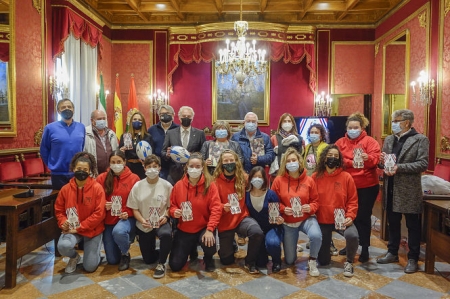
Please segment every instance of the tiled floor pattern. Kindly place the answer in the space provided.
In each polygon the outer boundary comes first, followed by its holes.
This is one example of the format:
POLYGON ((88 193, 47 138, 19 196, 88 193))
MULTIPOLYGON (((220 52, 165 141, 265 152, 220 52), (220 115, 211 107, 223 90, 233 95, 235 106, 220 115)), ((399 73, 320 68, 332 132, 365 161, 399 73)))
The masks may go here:
MULTIPOLYGON (((54 257, 54 248, 52 242, 22 258, 16 287, 12 289, 1 289, 0 298, 135 298, 224 298, 228 299, 237 298, 339 298, 404 298, 408 299, 419 298, 450 298, 450 265, 442 262, 436 262, 436 273, 432 275, 423 273, 424 263, 420 262, 421 272, 408 275, 402 272, 406 262, 405 248, 401 250, 399 264, 378 265, 374 259, 386 252, 386 244, 377 237, 378 233, 374 230, 370 250, 371 260, 364 264, 355 262, 355 275, 351 278, 344 277, 342 273, 345 257, 339 256, 333 257, 331 265, 326 267, 318 267, 321 273, 320 277, 310 277, 306 269, 308 250, 299 253, 295 267, 284 267, 280 273, 272 274, 270 270, 262 270, 262 274, 254 275, 248 274, 243 267, 243 258, 245 254, 245 247, 241 247, 237 254, 237 265, 224 267, 216 260, 217 271, 211 273, 205 272, 203 263, 201 259, 189 264, 179 273, 172 273, 169 268, 163 279, 152 279, 154 265, 143 264, 137 243, 133 244, 131 251, 132 258, 130 270, 119 272, 116 266, 103 262, 95 273, 85 273, 80 265, 74 274, 68 275, 63 272, 68 258, 54 257)), ((5 244, 0 245, 0 271, 5 269, 5 244)), ((341 236, 334 234, 335 246, 341 249, 346 243, 341 236)), ((300 244, 306 245, 306 236, 301 234, 300 244)), ((4 272, 0 272, 0 284, 4 285, 4 272)))

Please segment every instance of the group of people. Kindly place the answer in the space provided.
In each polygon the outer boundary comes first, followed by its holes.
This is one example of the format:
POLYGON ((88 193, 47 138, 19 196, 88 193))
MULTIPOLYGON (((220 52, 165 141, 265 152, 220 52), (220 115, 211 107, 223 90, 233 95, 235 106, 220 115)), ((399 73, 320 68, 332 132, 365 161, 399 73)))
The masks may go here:
POLYGON ((123 136, 118 143, 113 131, 106 127, 106 115, 101 111, 92 112, 92 124, 86 128, 73 120, 74 105, 67 99, 59 102, 57 107, 62 119, 46 126, 41 145, 41 155, 51 171, 55 189, 61 189, 55 204, 55 213, 62 233, 58 247, 59 253, 70 258, 66 268, 67 273, 73 273, 81 258, 75 248, 80 241, 84 243, 83 267, 90 273, 98 267, 102 242, 108 264, 119 264, 119 271, 128 269, 130 262, 129 246, 137 238, 144 263, 155 264, 154 278, 165 276, 167 260, 172 271, 180 271, 188 261, 198 259, 197 245, 203 249, 204 271, 215 271, 214 255, 217 251, 222 265, 235 263, 236 236, 248 239, 245 267, 251 274, 267 267, 270 256, 272 273, 282 270, 282 247, 286 265, 293 265, 297 258, 299 231, 308 235, 310 251, 308 261, 309 275, 320 276, 318 266, 328 265, 331 260, 332 231, 336 231, 345 237, 346 245, 338 254, 345 255, 344 276, 353 277, 353 263, 360 244, 359 262, 369 261, 372 209, 379 191, 378 169, 385 168, 384 162, 387 156, 395 155, 395 166, 388 164, 385 170, 385 202, 388 215, 390 237, 387 254, 376 261, 380 264, 398 262, 401 217, 404 213, 408 229, 409 254, 405 273, 416 272, 420 249, 420 222, 421 204, 420 175, 428 166, 428 139, 413 129, 414 114, 409 110, 396 110, 392 117, 393 135, 386 138, 382 153, 378 142, 365 132, 369 120, 358 112, 347 119, 347 133, 334 144, 328 145, 326 129, 320 124, 313 124, 308 130, 308 145, 298 134, 293 116, 287 112, 280 117, 276 134, 271 137, 259 130, 257 114, 250 112, 245 115, 243 129, 233 134, 227 121, 218 121, 212 126, 212 140, 207 141, 204 131, 191 127, 195 112, 188 106, 181 107, 178 113, 180 125, 174 123, 175 112, 170 105, 162 105, 158 112, 160 121, 146 130, 144 115, 137 111, 131 115, 128 128, 132 141, 132 147, 124 146, 123 136), (181 146, 191 153, 186 163, 177 163, 169 157, 173 146, 181 146), (144 139, 152 146, 153 154, 141 161, 136 154, 136 143, 144 139), (271 168, 271 175, 267 175, 266 166, 271 168), (159 240, 159 250, 156 245, 156 236, 159 240))

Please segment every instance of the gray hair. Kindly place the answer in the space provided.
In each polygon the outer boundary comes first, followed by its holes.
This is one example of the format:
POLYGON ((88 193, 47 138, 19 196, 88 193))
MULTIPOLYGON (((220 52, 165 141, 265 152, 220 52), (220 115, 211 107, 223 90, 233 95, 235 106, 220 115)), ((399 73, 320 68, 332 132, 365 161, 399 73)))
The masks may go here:
POLYGON ((64 98, 57 102, 57 111, 59 111, 60 105, 65 102, 70 102, 73 108, 75 108, 74 105, 74 104, 70 99, 66 98, 64 98))
POLYGON ((91 119, 96 119, 96 114, 98 114, 102 113, 106 116, 107 116, 105 112, 102 110, 97 109, 99 110, 94 110, 91 114, 91 119))
POLYGON ((158 110, 158 116, 160 116, 161 110, 164 109, 168 110, 169 112, 170 113, 174 115, 175 113, 173 107, 172 107, 169 105, 161 105, 159 109, 158 110))
POLYGON ((411 110, 407 109, 401 109, 393 112, 392 117, 393 120, 398 117, 400 116, 405 120, 409 120, 411 125, 411 127, 414 121, 414 114, 411 110))
POLYGON ((257 121, 258 121, 258 117, 256 113, 252 112, 248 112, 245 116, 244 118, 244 122, 246 120, 247 116, 254 115, 255 116, 257 121))
POLYGON ((180 107, 178 114, 178 115, 180 118, 183 110, 187 110, 191 111, 192 115, 192 119, 194 116, 194 110, 189 106, 184 106, 180 107))

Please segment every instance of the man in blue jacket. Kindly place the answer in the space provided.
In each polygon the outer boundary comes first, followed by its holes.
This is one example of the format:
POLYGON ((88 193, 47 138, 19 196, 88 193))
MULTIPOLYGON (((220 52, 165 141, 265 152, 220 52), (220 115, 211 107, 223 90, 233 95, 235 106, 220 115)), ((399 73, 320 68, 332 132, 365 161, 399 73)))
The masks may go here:
POLYGON ((62 119, 49 124, 45 126, 40 148, 41 157, 51 172, 52 186, 54 190, 60 190, 73 177, 73 173, 69 171, 70 162, 74 154, 83 151, 85 140, 85 126, 81 123, 73 121, 74 107, 73 102, 68 99, 63 99, 57 103, 57 111, 60 115, 62 119))
POLYGON ((236 132, 232 137, 231 140, 238 142, 240 144, 244 158, 244 168, 247 173, 255 166, 260 166, 264 167, 271 164, 275 157, 269 136, 258 129, 258 118, 256 114, 252 112, 248 112, 245 116, 244 121, 244 128, 240 132, 236 132))

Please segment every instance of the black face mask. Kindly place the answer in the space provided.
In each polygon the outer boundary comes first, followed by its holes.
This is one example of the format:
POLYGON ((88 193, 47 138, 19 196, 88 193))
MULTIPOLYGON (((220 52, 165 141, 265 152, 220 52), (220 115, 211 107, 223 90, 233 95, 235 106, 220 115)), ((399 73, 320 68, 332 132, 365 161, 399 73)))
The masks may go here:
POLYGON ((183 127, 189 127, 191 125, 192 119, 188 118, 181 118, 181 123, 183 127))
POLYGON ((164 114, 163 113, 160 117, 161 122, 166 123, 167 123, 171 122, 173 118, 172 119, 172 115, 164 114))
POLYGON ((229 173, 233 173, 236 168, 236 163, 233 162, 233 163, 224 164, 222 165, 224 170, 225 170, 229 173))
POLYGON ((83 171, 79 170, 81 171, 75 171, 74 174, 75 178, 79 180, 79 181, 83 181, 87 179, 89 175, 87 172, 83 171))
POLYGON ((73 111, 69 109, 66 109, 62 111, 61 110, 60 114, 63 119, 68 120, 72 118, 73 116, 73 111))
POLYGON ((327 157, 326 160, 326 165, 330 168, 332 169, 336 167, 340 166, 340 160, 338 158, 332 157, 327 157))

